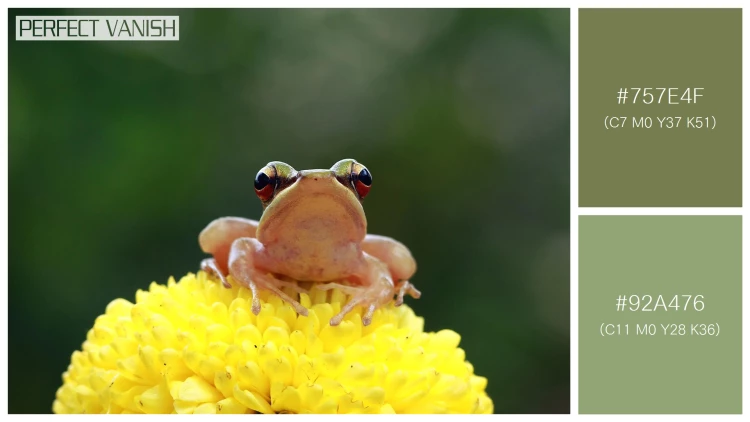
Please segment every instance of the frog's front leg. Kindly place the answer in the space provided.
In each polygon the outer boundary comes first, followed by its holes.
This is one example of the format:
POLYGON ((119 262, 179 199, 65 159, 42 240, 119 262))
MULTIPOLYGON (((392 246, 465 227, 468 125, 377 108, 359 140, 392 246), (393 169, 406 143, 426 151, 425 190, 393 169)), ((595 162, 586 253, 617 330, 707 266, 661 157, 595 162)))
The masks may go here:
POLYGON ((348 313, 352 312, 356 306, 362 306, 366 308, 361 322, 366 326, 371 323, 373 315, 378 306, 382 306, 393 298, 394 290, 394 283, 388 266, 378 259, 364 252, 361 269, 351 277, 357 280, 357 285, 344 285, 337 283, 318 284, 314 287, 324 290, 338 289, 350 296, 349 301, 343 306, 338 314, 331 318, 330 325, 335 326, 340 324, 348 313))
POLYGON ((225 288, 231 288, 232 286, 228 281, 224 272, 220 269, 218 264, 215 258, 207 258, 202 260, 200 264, 200 269, 204 271, 215 275, 221 280, 222 284, 225 288))
MULTIPOLYGON (((204 252, 212 254, 213 258, 204 259, 199 267, 206 272, 212 273, 218 277, 226 288, 231 288, 231 284, 227 281, 229 253, 233 241, 239 238, 255 238, 258 225, 258 221, 237 217, 222 217, 211 222, 199 235, 199 242, 204 252)), ((308 293, 295 283, 278 280, 274 283, 278 287, 287 287, 298 293, 308 293)))
POLYGON ((394 302, 395 306, 399 306, 403 304, 404 296, 408 293, 412 298, 417 299, 421 297, 421 293, 409 280, 404 280, 400 282, 398 291, 395 303, 394 302))
MULTIPOLYGON (((298 292, 305 292, 300 287, 293 283, 277 280, 260 273, 258 275, 250 274, 244 276, 233 273, 230 267, 230 255, 236 241, 240 239, 250 239, 256 242, 255 238, 258 225, 258 221, 236 217, 222 217, 211 222, 199 235, 199 243, 204 252, 211 254, 213 258, 204 259, 201 263, 201 269, 216 275, 225 287, 232 288, 225 275, 230 274, 253 291, 253 311, 256 315, 261 310, 257 292, 259 287, 272 291, 291 304, 297 311, 306 315, 307 310, 298 303, 282 292, 278 287, 289 287, 298 292), (256 281, 251 277, 257 277, 256 281)), ((252 254, 243 259, 253 265, 252 254)), ((237 248, 242 248, 243 242, 237 248)))
POLYGON ((258 289, 260 288, 268 290, 277 295, 292 306, 299 315, 308 316, 308 310, 298 302, 279 289, 279 285, 284 285, 285 283, 270 276, 265 272, 261 271, 258 266, 265 258, 263 245, 257 239, 244 237, 234 240, 230 248, 228 261, 229 273, 232 277, 250 289, 253 295, 252 308, 252 312, 257 316, 260 311, 260 302, 258 296, 258 289))

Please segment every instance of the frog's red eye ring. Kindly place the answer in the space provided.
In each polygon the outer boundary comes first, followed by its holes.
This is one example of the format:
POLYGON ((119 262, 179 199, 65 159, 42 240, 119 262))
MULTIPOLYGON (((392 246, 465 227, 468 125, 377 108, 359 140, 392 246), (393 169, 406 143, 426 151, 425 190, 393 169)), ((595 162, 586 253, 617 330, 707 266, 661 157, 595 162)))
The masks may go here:
POLYGON ((362 169, 357 175, 353 175, 354 179, 354 185, 360 198, 364 198, 369 192, 372 184, 372 177, 370 173, 366 168, 362 168, 362 169))
POLYGON ((254 183, 255 190, 257 195, 261 201, 266 201, 270 200, 274 193, 275 184, 275 175, 270 177, 267 173, 268 168, 264 168, 258 172, 255 178, 254 183))

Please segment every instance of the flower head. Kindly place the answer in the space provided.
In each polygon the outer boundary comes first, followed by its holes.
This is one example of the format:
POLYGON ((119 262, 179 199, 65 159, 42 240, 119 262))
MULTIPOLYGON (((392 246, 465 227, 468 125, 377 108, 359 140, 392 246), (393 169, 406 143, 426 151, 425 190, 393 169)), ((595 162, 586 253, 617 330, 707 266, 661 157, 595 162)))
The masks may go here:
POLYGON ((423 332, 423 320, 405 305, 395 308, 392 304, 377 310, 370 326, 363 326, 360 320, 361 309, 351 313, 338 327, 327 324, 348 298, 338 290, 327 292, 314 289, 300 296, 301 303, 310 309, 309 316, 301 316, 274 295, 261 292, 262 308, 258 316, 250 312, 251 292, 242 286, 227 289, 204 273, 186 275, 178 282, 171 278, 166 286, 152 283, 148 291, 137 291, 135 305, 121 298, 111 302, 89 331, 81 351, 74 352, 53 406, 54 413, 449 413, 491 413, 494 405, 485 392, 486 378, 476 376, 462 349, 458 348, 459 335, 449 330, 432 333, 423 332))

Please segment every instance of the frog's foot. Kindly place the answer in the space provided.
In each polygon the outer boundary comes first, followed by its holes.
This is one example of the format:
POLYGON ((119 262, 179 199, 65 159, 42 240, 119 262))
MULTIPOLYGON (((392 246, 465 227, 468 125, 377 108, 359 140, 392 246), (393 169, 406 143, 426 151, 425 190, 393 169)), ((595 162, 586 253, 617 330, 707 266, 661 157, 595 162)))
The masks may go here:
MULTIPOLYGON (((372 318, 377 307, 387 302, 392 299, 393 283, 388 279, 382 279, 381 283, 377 283, 371 286, 364 286, 360 287, 350 286, 344 286, 351 297, 349 301, 342 307, 340 312, 330 319, 330 325, 335 326, 340 324, 348 313, 352 312, 356 306, 361 306, 366 309, 362 319, 362 323, 365 327, 372 322, 372 318)), ((334 288, 341 288, 337 286, 334 288)))
POLYGON ((308 309, 282 291, 279 286, 286 287, 291 283, 279 280, 256 269, 255 264, 255 256, 262 246, 257 239, 251 238, 239 238, 234 241, 230 250, 229 259, 229 271, 233 278, 240 282, 251 290, 253 295, 252 304, 252 312, 256 315, 260 314, 261 307, 258 295, 258 289, 265 289, 275 294, 294 308, 297 313, 304 316, 308 316, 308 309))
MULTIPOLYGON (((362 322, 364 326, 370 325, 374 313, 378 306, 387 302, 393 297, 393 283, 388 278, 382 278, 381 283, 377 283, 372 286, 362 287, 348 286, 335 283, 327 283, 315 287, 322 290, 339 289, 346 294, 350 295, 351 299, 341 308, 341 311, 330 320, 330 325, 335 326, 340 324, 349 312, 359 305, 367 308, 362 318, 362 322)), ((421 296, 421 292, 415 288, 413 284, 408 281, 402 281, 398 288, 398 295, 394 306, 400 306, 403 302, 403 298, 407 294, 416 299, 421 296)))
POLYGON ((421 295, 421 291, 417 290, 415 286, 407 280, 401 282, 399 288, 397 298, 395 302, 395 306, 399 306, 403 304, 404 295, 408 293, 411 297, 415 299, 419 299, 421 295))
POLYGON ((315 284, 314 288, 325 291, 337 289, 352 298, 342 307, 340 312, 330 320, 330 325, 335 326, 340 324, 348 313, 352 311, 357 306, 361 304, 368 304, 367 310, 362 319, 363 325, 369 325, 375 310, 377 306, 375 302, 371 302, 371 298, 378 300, 383 296, 376 290, 371 288, 351 286, 333 282, 322 284, 315 284))
POLYGON ((206 272, 214 275, 221 280, 222 284, 225 288, 232 288, 232 285, 228 282, 226 277, 219 268, 214 258, 208 258, 201 261, 200 269, 206 272))
MULTIPOLYGON (((275 294, 294 308, 297 313, 304 316, 308 316, 308 309, 282 291, 278 286, 287 286, 304 291, 298 286, 292 283, 279 280, 269 275, 268 276, 258 272, 254 272, 253 279, 255 280, 259 287, 269 291, 275 294)), ((256 316, 260 311, 260 304, 258 303, 256 312, 255 297, 257 296, 253 292, 253 312, 256 316)))
POLYGON ((379 303, 383 301, 384 297, 382 290, 378 290, 370 288, 359 288, 359 292, 352 296, 352 298, 342 307, 340 312, 330 319, 330 325, 335 326, 340 324, 348 313, 350 313, 356 306, 366 306, 365 314, 362 317, 362 323, 365 327, 370 324, 374 313, 379 303))

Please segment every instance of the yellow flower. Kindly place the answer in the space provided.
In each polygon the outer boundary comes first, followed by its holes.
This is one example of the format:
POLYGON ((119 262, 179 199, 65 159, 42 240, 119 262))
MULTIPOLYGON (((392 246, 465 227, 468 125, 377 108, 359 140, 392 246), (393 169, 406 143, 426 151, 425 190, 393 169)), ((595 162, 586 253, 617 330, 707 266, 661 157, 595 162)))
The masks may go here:
POLYGON ((166 286, 152 283, 148 291, 137 291, 135 305, 121 298, 111 302, 89 331, 81 351, 74 352, 53 406, 54 413, 455 413, 493 413, 493 403, 485 392, 486 378, 476 376, 462 349, 458 348, 459 335, 449 330, 432 333, 423 332, 423 322, 406 304, 396 308, 391 304, 377 311, 370 326, 362 326, 360 310, 350 313, 339 326, 329 326, 329 320, 348 298, 340 291, 327 292, 315 289, 299 296, 301 303, 310 309, 309 316, 298 316, 292 308, 268 293, 261 293, 262 309, 257 317, 250 312, 251 292, 243 287, 226 288, 202 272, 185 276, 178 282, 171 278, 166 286))

